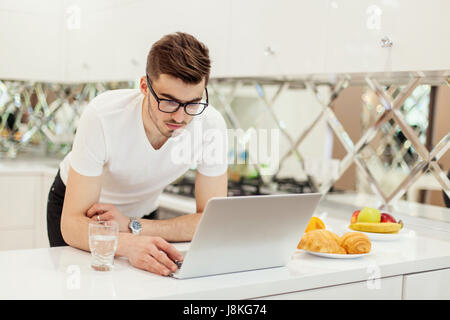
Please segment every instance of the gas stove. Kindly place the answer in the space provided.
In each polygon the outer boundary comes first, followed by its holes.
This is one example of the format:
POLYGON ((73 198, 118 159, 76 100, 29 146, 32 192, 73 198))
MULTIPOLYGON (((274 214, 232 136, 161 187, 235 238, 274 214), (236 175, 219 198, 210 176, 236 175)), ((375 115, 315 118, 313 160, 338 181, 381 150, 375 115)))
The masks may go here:
POLYGON ((277 187, 277 191, 281 192, 290 193, 310 193, 314 192, 314 191, 311 185, 308 181, 300 181, 293 178, 274 178, 273 181, 276 185, 277 187))
MULTIPOLYGON (((308 181, 300 181, 293 178, 274 178, 269 184, 265 184, 261 179, 254 179, 242 178, 238 181, 228 180, 228 197, 237 196, 264 195, 286 193, 310 193, 314 191, 308 181)), ((189 197, 195 197, 195 177, 191 176, 184 176, 183 178, 167 186, 164 190, 164 192, 189 197)))

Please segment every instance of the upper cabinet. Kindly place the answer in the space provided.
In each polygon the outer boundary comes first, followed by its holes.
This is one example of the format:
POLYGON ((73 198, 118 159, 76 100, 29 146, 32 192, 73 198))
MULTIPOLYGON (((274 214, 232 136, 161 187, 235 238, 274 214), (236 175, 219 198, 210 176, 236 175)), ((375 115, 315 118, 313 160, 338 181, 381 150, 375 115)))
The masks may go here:
POLYGON ((9 79, 66 82, 79 82, 135 80, 144 75, 147 55, 152 44, 166 34, 178 31, 190 32, 209 47, 212 62, 211 77, 301 77, 306 75, 361 72, 450 70, 450 1, 446 0, 314 0, 224 0, 220 1, 202 0, 183 1, 107 0, 1 0, 0 8, 0 79, 9 79))
POLYGON ((58 0, 53 0, 39 1, 38 6, 36 1, 28 0, 17 1, 7 0, 1 0, 0 6, 0 79, 49 81, 60 81, 63 77, 63 63, 62 50, 63 30, 60 28, 62 21, 60 14, 62 6, 58 0))
POLYGON ((329 15, 327 28, 326 73, 357 72, 383 72, 421 70, 421 71, 450 69, 450 18, 450 1, 442 0, 423 1, 419 0, 364 0, 353 1, 341 0, 330 0, 329 5, 329 15))
POLYGON ((324 72, 326 45, 325 33, 327 24, 328 8, 328 0, 318 0, 314 1, 302 0, 293 1, 289 0, 248 0, 244 1, 232 0, 231 29, 231 44, 229 49, 230 65, 229 76, 292 76, 324 72))
POLYGON ((117 8, 113 14, 118 22, 114 28, 116 35, 123 42, 117 49, 117 65, 119 69, 119 74, 128 78, 144 75, 147 56, 152 44, 160 39, 164 35, 180 31, 192 34, 209 48, 212 63, 211 76, 213 77, 222 75, 228 68, 228 61, 227 50, 229 43, 230 5, 228 1, 194 0, 196 1, 137 1, 117 8))
POLYGON ((65 33, 63 44, 64 48, 64 82, 91 82, 113 80, 117 80, 118 76, 116 62, 117 48, 123 45, 116 36, 114 27, 118 23, 113 14, 116 5, 116 1, 97 0, 95 1, 83 0, 70 1, 66 0, 64 4, 64 24, 62 27, 65 33))
POLYGON ((185 1, 106 1, 103 6, 97 4, 97 8, 92 8, 92 1, 71 1, 66 7, 66 11, 75 9, 81 12, 81 22, 78 28, 67 28, 66 57, 67 55, 65 77, 67 81, 75 81, 86 80, 90 81, 119 80, 136 80, 145 74, 146 61, 151 45, 166 34, 181 31, 192 34, 209 47, 212 63, 212 77, 221 75, 228 70, 228 61, 227 50, 229 42, 230 4, 226 1, 211 1, 207 0, 185 1))

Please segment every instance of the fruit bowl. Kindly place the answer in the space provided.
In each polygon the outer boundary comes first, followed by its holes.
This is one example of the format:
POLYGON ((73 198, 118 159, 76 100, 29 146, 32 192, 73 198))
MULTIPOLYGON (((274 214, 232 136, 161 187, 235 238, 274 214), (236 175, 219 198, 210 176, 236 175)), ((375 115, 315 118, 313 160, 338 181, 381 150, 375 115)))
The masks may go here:
MULTIPOLYGON (((395 233, 382 233, 366 232, 358 231, 360 232, 367 235, 371 241, 392 241, 400 239, 406 232, 406 228, 402 228, 399 232, 395 233)), ((347 228, 348 231, 355 231, 348 227, 347 228)))
POLYGON ((397 221, 392 213, 381 212, 377 209, 368 207, 363 208, 354 212, 350 220, 349 230, 365 233, 372 240, 393 240, 398 239, 400 231, 404 231, 404 225, 401 220, 397 221))

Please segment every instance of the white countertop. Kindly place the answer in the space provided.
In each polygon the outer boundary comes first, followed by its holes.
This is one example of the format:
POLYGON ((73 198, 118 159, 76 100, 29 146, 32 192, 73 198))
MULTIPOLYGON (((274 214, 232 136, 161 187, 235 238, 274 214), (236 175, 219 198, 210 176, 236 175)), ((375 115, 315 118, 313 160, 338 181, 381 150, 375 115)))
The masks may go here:
POLYGON ((16 159, 0 159, 0 173, 4 175, 7 174, 19 174, 28 175, 33 174, 40 175, 42 174, 55 175, 58 170, 61 159, 53 158, 47 158, 27 157, 23 156, 16 159))
MULTIPOLYGON (((371 254, 362 258, 346 260, 329 259, 313 256, 301 251, 294 252, 288 267, 259 270, 183 280, 164 277, 140 270, 131 266, 126 259, 115 259, 115 270, 106 273, 96 272, 90 268, 90 253, 68 247, 10 251, 0 252, 0 299, 241 299, 252 298, 368 280, 368 271, 377 266, 381 278, 450 267, 450 229, 448 223, 429 220, 397 214, 405 223, 406 230, 398 241, 373 241, 371 254), (428 223, 422 228, 423 221, 428 223)), ((323 218, 327 228, 341 235, 345 232, 352 212, 348 210, 347 204, 327 200, 322 202, 315 214, 323 218)), ((187 243, 176 243, 177 248, 186 247, 187 243)))

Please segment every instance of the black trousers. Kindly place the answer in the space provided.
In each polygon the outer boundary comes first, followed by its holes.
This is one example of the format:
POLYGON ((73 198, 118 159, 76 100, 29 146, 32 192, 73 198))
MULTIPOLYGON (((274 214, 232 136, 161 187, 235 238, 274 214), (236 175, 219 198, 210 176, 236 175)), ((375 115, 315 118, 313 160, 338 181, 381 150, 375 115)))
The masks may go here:
MULTIPOLYGON (((67 243, 63 239, 60 226, 61 222, 61 216, 63 207, 65 192, 66 188, 60 176, 59 170, 49 191, 47 206, 47 227, 49 242, 51 247, 63 246, 67 246, 67 243)), ((156 219, 157 209, 149 214, 141 218, 145 219, 156 219)))

